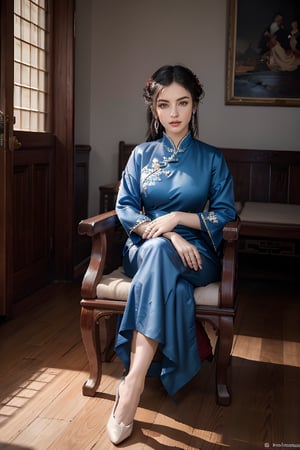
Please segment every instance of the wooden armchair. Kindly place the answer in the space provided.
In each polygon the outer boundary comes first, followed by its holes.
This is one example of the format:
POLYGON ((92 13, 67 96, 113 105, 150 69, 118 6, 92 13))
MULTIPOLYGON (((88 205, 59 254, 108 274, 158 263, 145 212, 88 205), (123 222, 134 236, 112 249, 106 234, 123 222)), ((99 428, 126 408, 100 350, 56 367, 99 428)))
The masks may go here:
MULTIPOLYGON (((83 387, 83 395, 94 396, 101 380, 102 370, 102 361, 109 361, 113 355, 113 347, 115 330, 112 321, 117 315, 123 313, 130 284, 130 279, 123 274, 120 267, 122 263, 122 248, 126 238, 125 234, 114 211, 110 211, 94 217, 81 221, 78 227, 79 233, 92 237, 92 251, 89 265, 82 282, 81 319, 80 323, 82 337, 90 367, 90 375, 83 387)), ((195 288, 196 319, 202 321, 209 321, 216 331, 218 338, 215 352, 216 370, 216 391, 218 403, 222 405, 230 405, 231 397, 228 370, 230 364, 233 335, 233 325, 236 307, 237 291, 237 244, 239 229, 239 220, 226 224, 223 231, 224 243, 224 251, 221 281, 204 287, 195 288)))

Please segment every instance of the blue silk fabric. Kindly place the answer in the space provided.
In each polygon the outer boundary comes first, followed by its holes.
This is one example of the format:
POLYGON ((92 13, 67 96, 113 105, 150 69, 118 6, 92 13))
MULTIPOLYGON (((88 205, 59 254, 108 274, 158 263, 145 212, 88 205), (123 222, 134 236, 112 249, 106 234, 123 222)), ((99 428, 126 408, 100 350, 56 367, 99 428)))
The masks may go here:
POLYGON ((219 279, 223 226, 236 216, 234 201, 232 178, 222 154, 219 150, 193 138, 189 132, 176 147, 165 133, 161 139, 139 145, 133 150, 123 174, 117 200, 116 209, 119 218, 128 235, 123 254, 123 263, 126 274, 133 278, 126 308, 119 327, 115 348, 126 369, 130 364, 130 350, 132 331, 136 330, 159 343, 161 357, 159 361, 153 361, 148 374, 159 376, 167 392, 172 396, 192 378, 199 371, 201 364, 196 340, 195 311, 193 292, 195 286, 202 286, 219 279), (202 257, 202 270, 195 271, 185 267, 175 249, 169 240, 163 237, 144 240, 133 231, 137 225, 174 211, 197 213, 201 226, 201 231, 178 225, 174 230, 197 247, 202 257), (209 202, 209 209, 205 208, 209 202))

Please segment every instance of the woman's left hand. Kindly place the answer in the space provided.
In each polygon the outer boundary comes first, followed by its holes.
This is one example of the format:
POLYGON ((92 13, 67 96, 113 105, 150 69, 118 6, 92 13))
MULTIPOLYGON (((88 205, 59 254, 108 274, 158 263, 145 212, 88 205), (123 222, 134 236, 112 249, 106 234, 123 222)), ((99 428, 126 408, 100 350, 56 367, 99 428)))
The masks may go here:
POLYGON ((200 254, 196 246, 187 241, 181 236, 175 232, 169 232, 171 233, 166 233, 165 237, 167 237, 172 243, 175 248, 181 259, 183 264, 187 267, 196 271, 200 269, 202 271, 202 259, 200 254))
POLYGON ((171 231, 178 225, 178 221, 176 212, 172 212, 172 213, 167 214, 160 217, 150 222, 149 223, 145 229, 144 233, 143 234, 143 239, 148 239, 161 236, 162 235, 167 232, 171 231))

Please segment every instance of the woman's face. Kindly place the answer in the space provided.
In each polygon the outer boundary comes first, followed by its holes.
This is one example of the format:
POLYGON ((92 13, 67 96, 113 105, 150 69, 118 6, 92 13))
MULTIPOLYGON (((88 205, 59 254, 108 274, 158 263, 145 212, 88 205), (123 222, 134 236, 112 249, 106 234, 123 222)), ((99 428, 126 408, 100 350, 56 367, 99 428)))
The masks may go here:
POLYGON ((171 84, 163 88, 159 93, 156 100, 155 115, 165 129, 166 134, 171 138, 176 146, 182 138, 186 135, 189 129, 189 122, 190 122, 193 110, 193 103, 191 93, 178 83, 174 82, 171 84))

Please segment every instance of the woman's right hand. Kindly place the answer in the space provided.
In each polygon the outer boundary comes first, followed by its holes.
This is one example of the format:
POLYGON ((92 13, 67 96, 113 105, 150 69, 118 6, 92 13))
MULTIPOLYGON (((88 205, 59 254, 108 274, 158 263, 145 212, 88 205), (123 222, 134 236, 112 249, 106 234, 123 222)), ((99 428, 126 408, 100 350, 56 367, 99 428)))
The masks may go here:
POLYGON ((202 263, 201 256, 197 247, 192 244, 185 239, 176 232, 169 232, 162 235, 169 239, 172 243, 179 255, 184 265, 185 266, 196 271, 202 268, 202 263))

